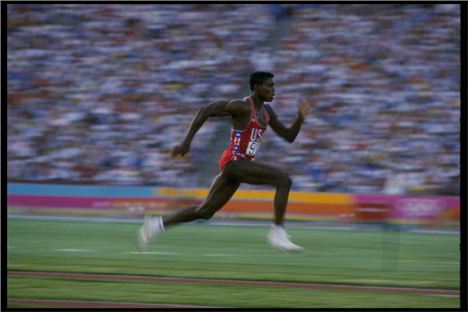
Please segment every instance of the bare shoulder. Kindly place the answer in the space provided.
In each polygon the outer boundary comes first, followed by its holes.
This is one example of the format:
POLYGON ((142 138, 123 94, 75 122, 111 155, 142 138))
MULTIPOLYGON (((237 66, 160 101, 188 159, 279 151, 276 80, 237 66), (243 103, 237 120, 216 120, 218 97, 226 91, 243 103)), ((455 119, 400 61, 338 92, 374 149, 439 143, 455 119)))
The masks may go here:
POLYGON ((249 104, 246 100, 240 99, 234 99, 230 101, 229 102, 226 107, 231 113, 235 114, 239 114, 246 113, 246 112, 250 113, 250 108, 249 104))
POLYGON ((238 106, 242 107, 245 106, 243 107, 248 107, 249 104, 247 100, 241 99, 233 99, 229 101, 228 105, 238 106))

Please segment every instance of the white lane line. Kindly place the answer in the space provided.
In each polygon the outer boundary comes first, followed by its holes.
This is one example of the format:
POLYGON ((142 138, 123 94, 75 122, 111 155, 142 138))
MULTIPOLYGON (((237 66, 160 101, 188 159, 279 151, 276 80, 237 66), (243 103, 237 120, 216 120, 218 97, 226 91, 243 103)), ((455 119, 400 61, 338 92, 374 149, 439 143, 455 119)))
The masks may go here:
POLYGON ((442 297, 453 298, 457 298, 460 296, 458 295, 441 294, 428 294, 426 295, 433 296, 442 297))
POLYGON ((132 252, 125 252, 125 254, 149 254, 166 255, 176 255, 180 253, 171 252, 167 252, 149 251, 144 251, 142 252, 136 251, 132 252))
POLYGON ((82 249, 55 249, 56 251, 67 252, 93 252, 96 250, 82 249))

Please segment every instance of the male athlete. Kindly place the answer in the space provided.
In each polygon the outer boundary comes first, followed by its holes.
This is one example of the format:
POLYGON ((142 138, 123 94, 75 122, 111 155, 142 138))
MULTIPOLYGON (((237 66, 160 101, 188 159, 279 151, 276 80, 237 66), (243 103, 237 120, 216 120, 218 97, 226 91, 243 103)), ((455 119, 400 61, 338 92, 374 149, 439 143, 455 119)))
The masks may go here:
POLYGON ((189 152, 191 142, 194 136, 209 117, 232 116, 231 144, 224 152, 219 161, 220 172, 214 180, 206 198, 200 205, 188 207, 172 215, 164 217, 145 217, 145 221, 138 233, 138 245, 141 251, 145 248, 148 241, 157 234, 164 232, 167 227, 180 223, 201 219, 209 219, 228 202, 239 187, 241 183, 271 185, 277 187, 274 199, 274 221, 267 236, 267 240, 271 246, 284 251, 302 251, 303 248, 291 242, 283 226, 288 197, 292 182, 288 174, 275 167, 253 161, 268 124, 281 137, 290 143, 294 141, 307 114, 316 101, 300 101, 298 114, 292 125, 288 128, 280 122, 270 105, 263 103, 272 101, 275 93, 273 74, 266 72, 253 72, 250 77, 250 83, 251 95, 242 99, 215 102, 207 105, 198 110, 182 143, 174 147, 171 153, 172 157, 183 156, 189 152))

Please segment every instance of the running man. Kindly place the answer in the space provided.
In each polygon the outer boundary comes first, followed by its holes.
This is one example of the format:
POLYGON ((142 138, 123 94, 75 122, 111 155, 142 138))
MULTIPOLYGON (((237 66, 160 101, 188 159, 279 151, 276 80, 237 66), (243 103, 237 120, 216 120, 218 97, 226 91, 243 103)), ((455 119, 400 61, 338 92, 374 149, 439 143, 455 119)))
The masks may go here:
POLYGON ((242 99, 214 102, 199 109, 190 126, 182 143, 174 147, 171 154, 172 157, 185 156, 189 151, 192 139, 208 118, 226 116, 232 116, 231 144, 224 152, 219 162, 220 172, 213 181, 206 199, 199 205, 191 206, 166 217, 154 217, 146 216, 144 223, 138 233, 138 246, 140 250, 144 250, 149 240, 174 225, 199 219, 209 219, 227 203, 242 183, 266 185, 271 185, 277 187, 274 199, 274 221, 267 235, 267 241, 271 246, 284 251, 303 251, 302 247, 291 242, 283 226, 290 188, 292 181, 287 173, 275 167, 253 161, 268 124, 281 137, 290 143, 294 141, 311 107, 317 105, 314 99, 299 102, 297 118, 289 128, 279 121, 271 106, 263 103, 273 101, 275 93, 274 75, 268 72, 253 72, 250 77, 250 83, 251 95, 242 99))

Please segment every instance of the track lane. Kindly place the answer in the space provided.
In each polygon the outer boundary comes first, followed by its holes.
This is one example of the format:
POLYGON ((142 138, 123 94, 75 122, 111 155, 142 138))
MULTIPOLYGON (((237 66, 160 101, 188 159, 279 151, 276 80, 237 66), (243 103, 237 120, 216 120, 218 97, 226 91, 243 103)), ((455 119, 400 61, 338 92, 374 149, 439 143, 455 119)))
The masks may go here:
POLYGON ((97 301, 77 300, 56 300, 15 298, 13 299, 8 299, 8 305, 24 305, 45 308, 63 308, 67 309, 74 308, 80 308, 84 309, 91 308, 101 308, 124 309, 165 309, 163 308, 175 309, 179 308, 184 309, 201 309, 219 308, 221 307, 177 304, 168 304, 162 303, 158 304, 152 303, 142 303, 120 302, 97 301))
POLYGON ((257 286, 267 286, 308 289, 337 290, 369 291, 397 293, 435 295, 440 295, 459 296, 459 290, 447 289, 435 289, 419 288, 401 287, 379 286, 350 285, 338 284, 312 283, 275 281, 264 281, 244 280, 224 279, 196 278, 169 277, 138 275, 102 274, 90 273, 58 272, 22 271, 14 271, 8 270, 8 277, 18 276, 44 278, 52 278, 90 280, 117 281, 150 282, 185 283, 211 284, 228 285, 257 286))

